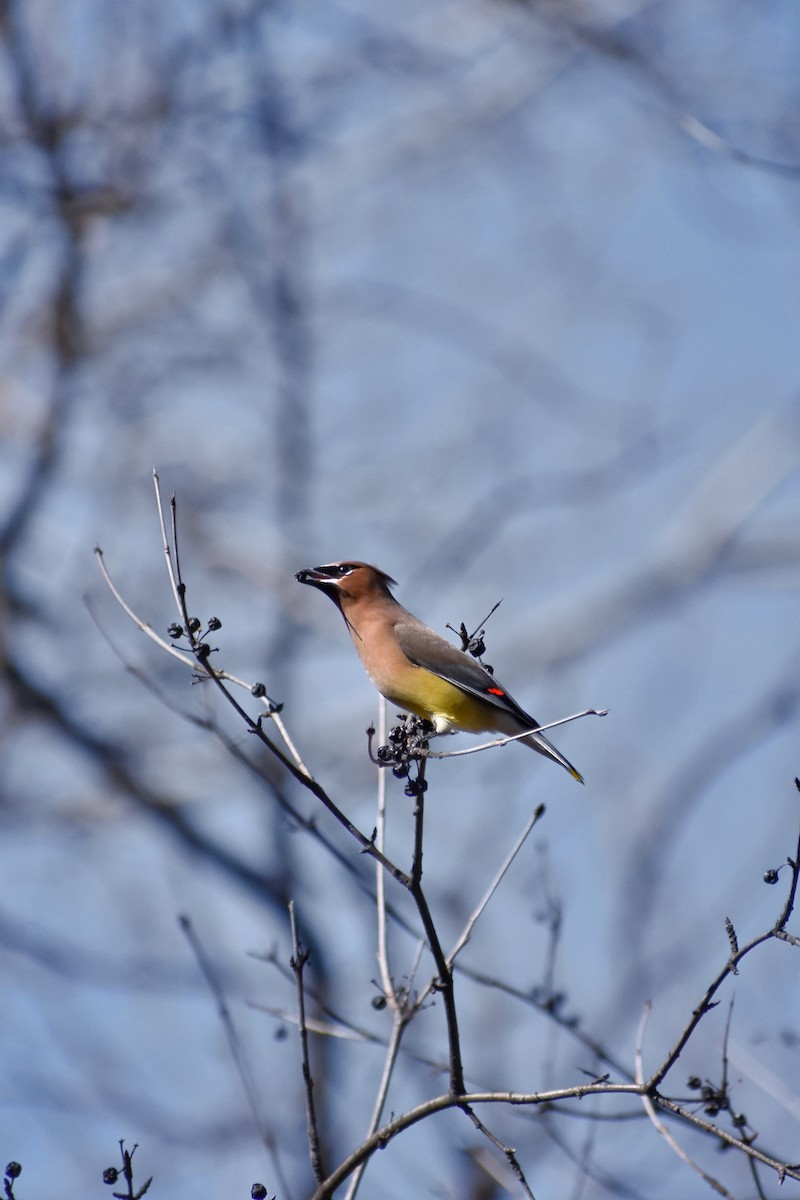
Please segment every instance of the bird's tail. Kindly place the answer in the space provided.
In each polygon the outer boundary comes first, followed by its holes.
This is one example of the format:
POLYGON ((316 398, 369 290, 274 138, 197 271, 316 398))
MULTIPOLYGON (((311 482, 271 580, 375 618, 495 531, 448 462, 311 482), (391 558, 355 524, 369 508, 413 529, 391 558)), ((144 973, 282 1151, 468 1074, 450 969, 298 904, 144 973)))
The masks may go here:
POLYGON ((563 767, 577 781, 584 784, 583 777, 565 757, 561 754, 543 734, 534 732, 519 740, 521 743, 530 747, 563 767))

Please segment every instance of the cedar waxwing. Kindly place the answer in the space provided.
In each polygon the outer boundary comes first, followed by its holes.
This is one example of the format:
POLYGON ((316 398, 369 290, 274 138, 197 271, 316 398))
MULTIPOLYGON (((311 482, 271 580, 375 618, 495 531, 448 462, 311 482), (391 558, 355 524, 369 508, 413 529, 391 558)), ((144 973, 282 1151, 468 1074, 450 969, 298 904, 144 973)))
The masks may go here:
MULTIPOLYGON (((364 667, 373 684, 389 702, 431 722, 437 734, 457 730, 471 732, 495 731, 512 735, 537 728, 537 722, 520 707, 493 676, 473 658, 423 624, 395 600, 388 588, 396 582, 376 567, 357 561, 345 561, 296 572, 297 581, 316 587, 330 597, 341 611, 364 667)), ((565 768, 578 782, 584 782, 580 774, 543 734, 534 732, 520 741, 565 768)))

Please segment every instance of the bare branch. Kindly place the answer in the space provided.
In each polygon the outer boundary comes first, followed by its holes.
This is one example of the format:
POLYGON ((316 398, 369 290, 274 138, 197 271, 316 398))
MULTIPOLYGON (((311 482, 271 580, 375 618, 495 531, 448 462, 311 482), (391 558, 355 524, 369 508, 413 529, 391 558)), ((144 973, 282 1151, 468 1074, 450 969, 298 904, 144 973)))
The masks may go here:
MULTIPOLYGON (((195 657, 182 651, 156 633, 152 626, 137 615, 123 597, 114 583, 106 566, 103 550, 96 546, 94 551, 104 580, 120 606, 140 631, 144 633, 160 648, 194 672, 199 668, 195 657)), ((275 703, 266 695, 256 695, 256 685, 247 682, 222 669, 216 673, 219 678, 245 690, 259 700, 266 710, 263 715, 269 717, 278 729, 299 770, 310 777, 310 773, 301 758, 285 727, 275 703)))
POLYGON ((277 1141, 264 1116, 260 1098, 254 1075, 231 1014, 221 981, 190 919, 186 914, 178 917, 180 927, 185 936, 207 986, 216 1004, 217 1012, 224 1030, 231 1055, 244 1090, 250 1112, 257 1132, 269 1155, 274 1170, 284 1192, 288 1196, 289 1190, 279 1159, 277 1141))
POLYGON ((307 1133, 312 1170, 317 1181, 321 1182, 325 1174, 323 1165, 320 1139, 314 1100, 314 1084, 310 1064, 308 1041, 308 1029, 305 1017, 305 997, 303 981, 303 971, 308 958, 308 953, 301 944, 297 930, 294 901, 289 901, 289 912, 293 950, 291 965, 295 974, 298 1006, 298 1026, 300 1038, 301 1058, 307 1120, 307 1133))
POLYGON ((447 957, 447 961, 452 965, 457 956, 469 940, 475 925, 502 881, 506 873, 524 844, 528 836, 545 812, 545 806, 541 803, 534 811, 518 837, 478 905, 470 916, 462 932, 447 957))
MULTIPOLYGON (((655 1129, 677 1156, 719 1194, 731 1200, 737 1200, 716 1178, 710 1175, 693 1159, 685 1152, 671 1133, 657 1115, 650 1095, 644 1090, 641 1097, 644 1109, 655 1129)), ((644 1007, 638 1030, 635 1055, 636 1063, 636 1081, 640 1086, 644 1086, 644 1081, 642 1057, 644 1034, 652 1005, 648 1001, 644 1007)))
POLYGON ((437 970, 436 991, 441 991, 447 1024, 451 1090, 456 1096, 465 1090, 457 1012, 455 1001, 452 967, 445 958, 429 907, 421 886, 422 871, 425 779, 425 759, 418 762, 418 773, 415 783, 416 792, 414 857, 408 887, 417 907, 437 970))
POLYGON ((496 739, 480 745, 449 752, 438 752, 423 749, 419 751, 420 756, 435 759, 441 759, 464 756, 480 752, 487 749, 503 746, 529 736, 533 733, 540 733, 581 718, 593 715, 602 717, 608 715, 608 710, 587 709, 582 711, 546 724, 538 725, 521 733, 496 739))

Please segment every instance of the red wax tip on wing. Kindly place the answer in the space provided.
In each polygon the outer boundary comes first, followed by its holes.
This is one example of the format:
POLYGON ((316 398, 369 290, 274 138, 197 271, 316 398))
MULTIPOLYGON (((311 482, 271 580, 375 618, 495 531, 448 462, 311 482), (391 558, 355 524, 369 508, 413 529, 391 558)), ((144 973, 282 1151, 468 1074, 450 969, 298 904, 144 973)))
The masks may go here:
POLYGON ((487 689, 488 694, 492 694, 501 697, 505 695, 504 690, 498 688, 491 687, 487 689))

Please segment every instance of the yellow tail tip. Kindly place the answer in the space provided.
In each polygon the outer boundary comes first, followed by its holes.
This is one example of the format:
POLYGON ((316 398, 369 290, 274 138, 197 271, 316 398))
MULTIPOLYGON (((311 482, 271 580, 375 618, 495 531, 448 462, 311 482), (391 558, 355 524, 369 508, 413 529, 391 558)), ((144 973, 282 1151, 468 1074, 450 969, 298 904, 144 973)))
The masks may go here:
POLYGON ((576 781, 582 784, 585 784, 585 780, 579 772, 573 768, 569 768, 569 772, 576 781))

